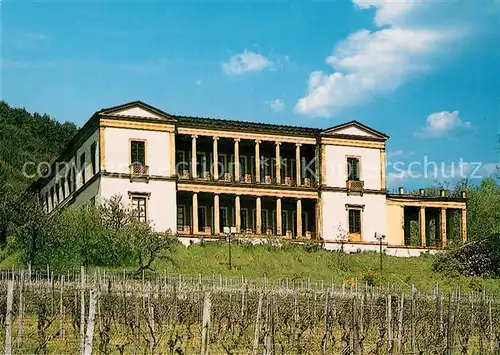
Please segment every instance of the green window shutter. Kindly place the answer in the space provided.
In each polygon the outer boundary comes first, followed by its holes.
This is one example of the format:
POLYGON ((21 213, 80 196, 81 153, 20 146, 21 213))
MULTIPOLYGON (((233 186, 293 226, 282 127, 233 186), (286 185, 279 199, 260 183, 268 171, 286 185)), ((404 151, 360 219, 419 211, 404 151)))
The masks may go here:
POLYGON ((361 229, 360 220, 361 216, 360 215, 361 212, 358 210, 349 210, 349 233, 360 233, 361 229))
POLYGON ((347 160, 348 176, 348 180, 359 180, 359 159, 357 158, 348 158, 347 160))
POLYGON ((137 141, 132 141, 131 144, 131 154, 132 164, 136 164, 145 165, 145 142, 137 141))

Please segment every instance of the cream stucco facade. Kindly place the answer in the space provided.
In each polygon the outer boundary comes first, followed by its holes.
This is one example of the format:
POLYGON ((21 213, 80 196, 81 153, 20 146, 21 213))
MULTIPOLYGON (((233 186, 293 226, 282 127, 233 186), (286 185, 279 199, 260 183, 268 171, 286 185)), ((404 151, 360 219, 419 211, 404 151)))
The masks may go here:
POLYGON ((295 241, 308 240, 323 241, 328 249, 342 248, 349 251, 376 250, 380 246, 378 236, 385 236, 382 243, 388 254, 412 256, 424 250, 444 247, 448 244, 447 230, 451 231, 447 217, 454 211, 460 211, 462 220, 460 227, 461 239, 466 239, 466 196, 450 198, 443 193, 436 197, 403 194, 391 195, 386 192, 385 171, 385 144, 388 136, 355 121, 325 129, 284 126, 171 115, 141 102, 133 102, 96 112, 75 137, 62 155, 32 187, 50 214, 68 206, 79 207, 87 203, 99 203, 117 194, 122 195, 124 203, 137 212, 138 218, 149 221, 156 230, 175 232, 180 238, 217 237, 227 227, 235 227, 237 233, 257 239, 266 235, 275 235, 295 241), (420 228, 417 237, 411 234, 416 225, 420 228))

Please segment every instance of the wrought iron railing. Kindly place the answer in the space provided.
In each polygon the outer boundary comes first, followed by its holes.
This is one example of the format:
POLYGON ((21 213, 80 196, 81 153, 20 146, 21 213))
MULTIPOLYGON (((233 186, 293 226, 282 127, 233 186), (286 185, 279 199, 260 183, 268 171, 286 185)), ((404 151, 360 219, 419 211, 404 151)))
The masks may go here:
POLYGON ((137 178, 148 177, 149 175, 149 166, 137 163, 135 163, 130 165, 130 174, 132 178, 137 178))
POLYGON ((348 192, 358 192, 362 193, 364 189, 364 181, 358 180, 347 180, 346 183, 348 192))

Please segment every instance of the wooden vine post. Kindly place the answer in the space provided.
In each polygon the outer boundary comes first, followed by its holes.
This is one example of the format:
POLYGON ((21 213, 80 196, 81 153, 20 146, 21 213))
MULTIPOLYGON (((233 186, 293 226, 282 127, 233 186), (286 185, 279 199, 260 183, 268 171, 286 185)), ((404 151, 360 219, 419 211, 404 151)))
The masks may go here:
POLYGON ((9 280, 7 286, 7 304, 5 323, 5 340, 4 355, 11 355, 12 328, 13 298, 13 293, 14 285, 13 280, 9 280))
POLYGON ((203 310, 202 317, 202 328, 201 351, 201 355, 209 355, 209 341, 210 333, 209 335, 210 325, 211 307, 211 303, 210 292, 206 292, 204 296, 203 310))

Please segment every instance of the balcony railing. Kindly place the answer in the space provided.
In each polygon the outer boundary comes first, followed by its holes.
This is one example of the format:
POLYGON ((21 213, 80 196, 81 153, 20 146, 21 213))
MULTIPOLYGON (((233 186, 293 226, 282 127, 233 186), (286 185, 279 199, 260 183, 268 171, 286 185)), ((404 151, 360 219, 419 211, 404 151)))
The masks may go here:
POLYGON ((141 164, 135 163, 136 164, 132 164, 129 166, 130 170, 130 174, 131 178, 148 178, 149 176, 149 166, 141 164))
MULTIPOLYGON (((294 187, 303 187, 312 188, 317 187, 317 182, 312 176, 303 177, 300 184, 297 184, 296 178, 292 176, 285 176, 281 175, 280 182, 278 183, 276 176, 268 175, 263 174, 259 177, 247 172, 240 172, 238 183, 243 184, 251 184, 270 185, 294 187)), ((177 178, 181 180, 196 180, 217 182, 226 183, 233 183, 237 181, 235 174, 229 171, 219 171, 217 177, 207 170, 197 171, 197 176, 194 178, 190 169, 183 168, 177 170, 177 178)), ((139 165, 134 168, 138 170, 133 175, 142 176, 141 168, 146 168, 148 167, 139 165)), ((188 163, 184 163, 185 166, 188 163)))
POLYGON ((364 181, 358 180, 347 180, 346 183, 347 191, 350 192, 355 192, 360 193, 362 194, 364 190, 364 181))

